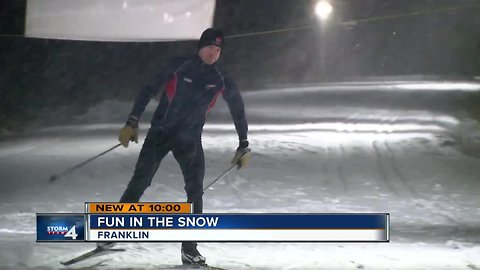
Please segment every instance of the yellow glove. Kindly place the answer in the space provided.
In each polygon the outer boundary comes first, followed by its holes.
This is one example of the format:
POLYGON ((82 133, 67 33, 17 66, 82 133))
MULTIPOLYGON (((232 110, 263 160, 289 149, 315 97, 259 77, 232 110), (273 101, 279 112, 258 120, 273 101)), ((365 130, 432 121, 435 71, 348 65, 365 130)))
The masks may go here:
POLYGON ((246 147, 245 148, 239 147, 236 152, 234 157, 231 162, 233 164, 237 164, 237 169, 239 169, 247 166, 251 158, 251 149, 246 147))
POLYGON ((137 129, 127 125, 125 125, 120 131, 118 140, 124 147, 128 147, 129 143, 129 141, 133 141, 136 143, 138 143, 138 136, 137 129))

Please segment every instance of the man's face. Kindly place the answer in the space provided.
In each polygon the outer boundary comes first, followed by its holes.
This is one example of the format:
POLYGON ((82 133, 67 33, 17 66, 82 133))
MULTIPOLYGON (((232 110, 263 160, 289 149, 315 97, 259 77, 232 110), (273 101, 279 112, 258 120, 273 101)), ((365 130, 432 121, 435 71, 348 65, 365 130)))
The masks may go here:
POLYGON ((221 51, 221 48, 215 45, 210 45, 208 46, 202 47, 199 51, 199 55, 200 57, 205 63, 210 65, 215 63, 218 59, 220 55, 221 51))

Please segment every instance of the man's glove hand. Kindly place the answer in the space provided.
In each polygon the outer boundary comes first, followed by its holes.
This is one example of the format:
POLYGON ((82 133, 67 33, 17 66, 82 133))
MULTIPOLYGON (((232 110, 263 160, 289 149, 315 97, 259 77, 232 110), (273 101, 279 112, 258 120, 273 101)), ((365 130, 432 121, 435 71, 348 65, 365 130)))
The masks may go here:
POLYGON ((235 155, 231 162, 232 164, 236 164, 238 169, 242 168, 247 166, 251 157, 251 149, 247 147, 249 145, 248 141, 244 140, 245 141, 241 141, 239 146, 236 151, 235 155))
POLYGON ((118 140, 124 147, 128 147, 130 141, 135 141, 133 142, 138 143, 138 118, 134 117, 135 116, 130 116, 126 124, 120 131, 118 140))

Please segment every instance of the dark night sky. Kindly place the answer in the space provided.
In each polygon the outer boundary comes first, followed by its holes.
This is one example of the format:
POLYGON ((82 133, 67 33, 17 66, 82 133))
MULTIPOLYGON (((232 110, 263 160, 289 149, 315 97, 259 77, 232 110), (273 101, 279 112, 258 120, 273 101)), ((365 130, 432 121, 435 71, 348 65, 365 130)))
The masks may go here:
MULTIPOLYGON (((223 28, 227 36, 303 26, 313 26, 301 30, 242 37, 227 37, 221 60, 223 64, 235 77, 242 91, 261 89, 270 85, 308 83, 323 81, 335 81, 368 76, 429 75, 466 78, 480 75, 480 3, 476 0, 388 0, 333 0, 334 12, 322 31, 312 11, 315 1, 307 0, 245 0, 239 1, 217 0, 214 26, 223 28), (407 15, 392 19, 381 19, 386 16, 411 13, 415 11, 426 13, 418 15, 407 15), (372 21, 346 25, 341 22, 373 18, 372 21), (468 7, 467 8, 436 12, 443 7, 468 7)), ((61 116, 52 116, 54 120, 68 119, 70 115, 80 113, 94 103, 107 99, 131 100, 141 86, 148 83, 162 64, 171 56, 195 52, 196 41, 164 42, 97 42, 31 39, 21 37, 24 28, 25 0, 1 0, 0 5, 0 63, 2 67, 0 74, 0 120, 8 127, 16 127, 42 112, 46 117, 52 109, 67 107, 73 111, 61 116)))
MULTIPOLYGON (((462 75, 478 74, 480 69, 476 60, 480 55, 480 16, 477 17, 480 5, 476 0, 421 0, 386 1, 382 0, 339 0, 331 1, 335 9, 322 34, 312 10, 316 0, 245 0, 239 1, 217 0, 214 25, 223 29, 227 35, 233 35, 303 26, 314 26, 308 29, 249 37, 227 39, 231 53, 245 54, 241 50, 247 50, 251 56, 244 59, 258 59, 256 53, 269 58, 264 61, 280 62, 275 55, 285 55, 293 66, 307 66, 316 68, 313 60, 309 62, 305 58, 320 58, 319 53, 325 56, 323 64, 336 69, 323 73, 324 77, 334 79, 355 76, 421 74, 462 75), (412 13, 413 12, 424 12, 420 15, 407 15, 392 19, 381 19, 387 16, 412 13), (341 22, 358 20, 373 19, 369 22, 359 22, 355 25, 345 26, 341 22), (476 8, 467 8, 438 12, 438 10, 450 7, 468 7, 476 5, 476 8)), ((2 0, 0 4, 0 33, 23 35, 26 0, 2 0)), ((308 75, 300 76, 300 81, 308 75)), ((178 46, 184 46, 180 41, 178 46)))

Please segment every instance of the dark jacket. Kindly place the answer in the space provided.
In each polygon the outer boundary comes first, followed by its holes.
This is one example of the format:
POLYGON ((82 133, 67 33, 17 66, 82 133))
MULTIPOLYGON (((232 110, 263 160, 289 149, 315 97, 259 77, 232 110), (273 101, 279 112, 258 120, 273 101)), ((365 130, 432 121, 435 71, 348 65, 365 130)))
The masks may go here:
POLYGON ((240 140, 246 140, 248 128, 245 115, 243 100, 233 79, 228 75, 216 64, 210 65, 204 63, 199 56, 181 57, 170 60, 160 73, 155 83, 142 89, 136 99, 130 116, 139 119, 150 99, 159 93, 163 85, 165 87, 151 123, 153 128, 160 128, 165 135, 172 136, 187 136, 191 138, 200 138, 206 120, 206 116, 215 103, 218 96, 222 94, 228 105, 240 140))

